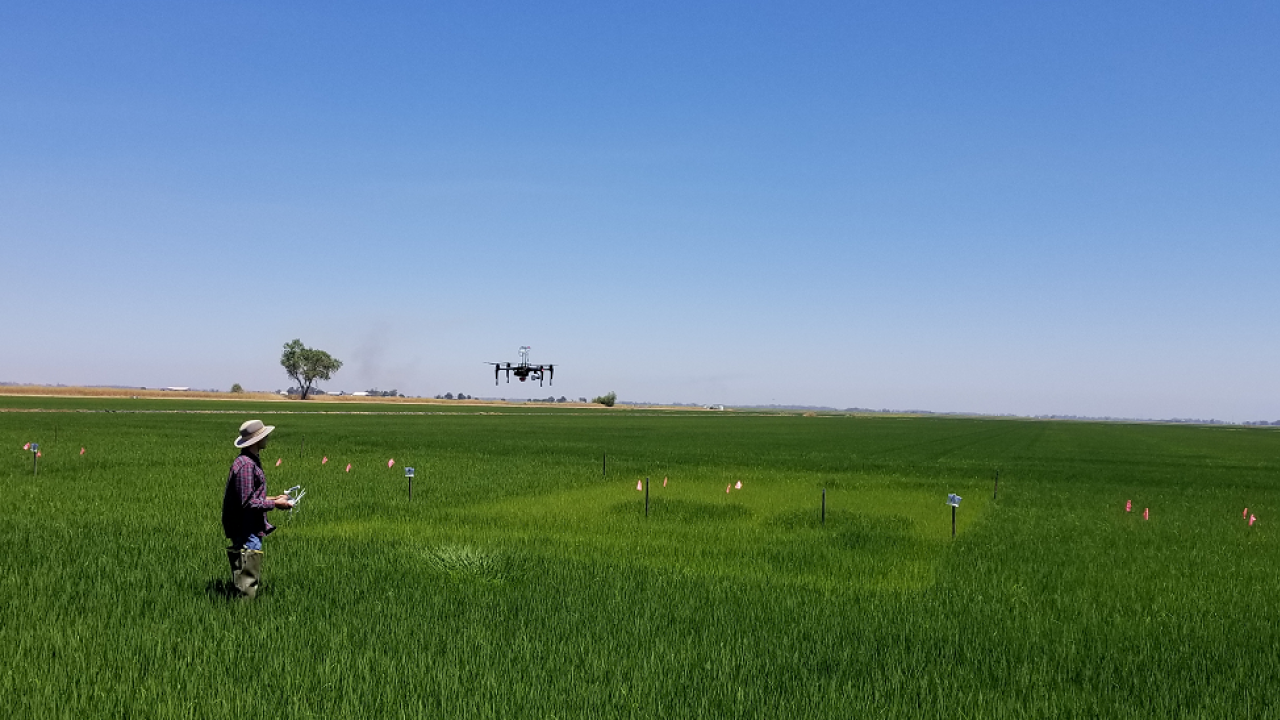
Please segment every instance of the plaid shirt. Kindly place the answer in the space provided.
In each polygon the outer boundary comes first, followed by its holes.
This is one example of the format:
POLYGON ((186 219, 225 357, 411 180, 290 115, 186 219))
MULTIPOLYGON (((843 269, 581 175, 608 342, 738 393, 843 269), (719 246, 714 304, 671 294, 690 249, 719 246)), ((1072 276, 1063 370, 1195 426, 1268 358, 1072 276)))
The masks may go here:
POLYGON ((246 538, 251 535, 265 536, 275 529, 266 519, 266 512, 275 508, 274 503, 267 499, 265 474, 258 458, 245 451, 232 462, 225 490, 222 513, 222 522, 226 536, 233 540, 246 538))

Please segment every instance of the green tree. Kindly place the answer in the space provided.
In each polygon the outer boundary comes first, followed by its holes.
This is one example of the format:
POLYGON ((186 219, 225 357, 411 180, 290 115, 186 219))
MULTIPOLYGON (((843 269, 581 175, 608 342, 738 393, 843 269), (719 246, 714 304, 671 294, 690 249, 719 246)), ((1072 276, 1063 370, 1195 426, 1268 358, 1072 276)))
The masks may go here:
POLYGON ((592 402, 604 405, 607 407, 614 407, 616 400, 616 392, 611 391, 605 395, 594 398, 592 402))
POLYGON ((238 383, 234 383, 229 391, 232 393, 240 393, 244 392, 242 386, 238 383))
POLYGON ((342 367, 342 362, 324 351, 305 347, 298 338, 284 345, 284 351, 281 357, 281 363, 289 377, 298 383, 301 399, 305 400, 310 392, 316 380, 329 380, 332 374, 342 367))

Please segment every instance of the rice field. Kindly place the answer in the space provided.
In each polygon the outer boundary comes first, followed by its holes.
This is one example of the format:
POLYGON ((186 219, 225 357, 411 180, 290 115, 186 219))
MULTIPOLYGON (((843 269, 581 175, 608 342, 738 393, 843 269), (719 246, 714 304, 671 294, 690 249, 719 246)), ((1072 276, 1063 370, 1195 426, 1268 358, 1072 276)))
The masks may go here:
POLYGON ((303 403, 0 397, 0 435, 0 703, 7 717, 414 717, 671 718, 692 717, 1271 717, 1280 715, 1280 544, 1280 436, 1274 429, 941 418, 520 409, 439 413, 330 414, 303 403), (302 483, 309 494, 296 514, 271 513, 280 530, 266 540, 265 591, 252 604, 228 600, 219 511, 236 428, 250 416, 278 426, 263 457, 271 493, 302 483), (953 540, 947 493, 963 495, 953 540), (24 443, 40 443, 38 475, 24 443), (403 467, 415 467, 411 499, 403 467))

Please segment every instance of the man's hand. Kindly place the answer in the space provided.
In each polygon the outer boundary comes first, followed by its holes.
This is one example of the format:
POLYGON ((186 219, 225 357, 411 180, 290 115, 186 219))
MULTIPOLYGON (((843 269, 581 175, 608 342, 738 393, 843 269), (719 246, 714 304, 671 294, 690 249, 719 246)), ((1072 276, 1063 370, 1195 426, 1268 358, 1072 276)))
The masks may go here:
POLYGON ((274 504, 276 509, 290 509, 294 506, 287 493, 271 498, 274 504))

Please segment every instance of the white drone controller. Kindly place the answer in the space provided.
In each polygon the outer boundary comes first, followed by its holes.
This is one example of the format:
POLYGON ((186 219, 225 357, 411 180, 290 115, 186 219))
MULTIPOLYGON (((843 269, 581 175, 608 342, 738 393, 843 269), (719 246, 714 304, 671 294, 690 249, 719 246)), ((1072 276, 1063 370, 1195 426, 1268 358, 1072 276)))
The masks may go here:
POLYGON ((306 490, 299 485, 289 488, 286 492, 292 507, 290 509, 291 513, 297 508, 301 500, 306 494, 306 490))

